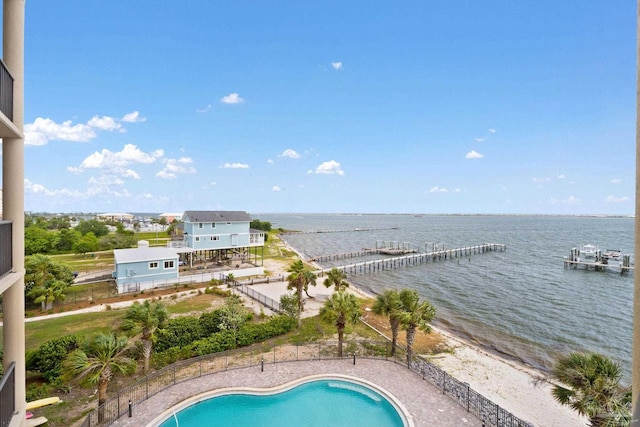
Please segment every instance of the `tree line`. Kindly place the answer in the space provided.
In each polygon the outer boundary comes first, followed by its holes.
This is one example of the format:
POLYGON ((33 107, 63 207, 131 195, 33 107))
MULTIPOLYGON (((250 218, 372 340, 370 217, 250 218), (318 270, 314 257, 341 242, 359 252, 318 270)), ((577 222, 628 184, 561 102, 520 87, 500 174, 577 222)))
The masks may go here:
POLYGON ((25 219, 25 255, 42 254, 60 254, 67 253, 84 254, 97 251, 133 247, 136 243, 135 232, 131 230, 126 230, 120 222, 108 223, 94 219, 90 220, 80 220, 75 227, 71 227, 72 217, 66 216, 49 218, 27 215, 25 219), (110 233, 108 225, 116 226, 116 233, 110 233))

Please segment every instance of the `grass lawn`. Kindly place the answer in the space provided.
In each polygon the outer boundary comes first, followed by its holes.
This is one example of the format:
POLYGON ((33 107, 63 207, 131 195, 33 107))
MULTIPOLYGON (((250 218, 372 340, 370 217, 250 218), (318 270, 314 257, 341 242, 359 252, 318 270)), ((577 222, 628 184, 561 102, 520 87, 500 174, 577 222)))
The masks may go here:
POLYGON ((91 313, 84 313, 48 319, 44 321, 25 322, 26 346, 26 350, 31 350, 36 349, 45 342, 71 334, 83 334, 90 335, 97 332, 108 332, 113 330, 114 324, 118 322, 124 317, 126 310, 114 310, 105 312, 91 313))
POLYGON ((73 272, 82 272, 108 269, 112 269, 114 264, 113 251, 102 251, 84 255, 69 254, 55 255, 48 256, 54 261, 66 264, 73 272))

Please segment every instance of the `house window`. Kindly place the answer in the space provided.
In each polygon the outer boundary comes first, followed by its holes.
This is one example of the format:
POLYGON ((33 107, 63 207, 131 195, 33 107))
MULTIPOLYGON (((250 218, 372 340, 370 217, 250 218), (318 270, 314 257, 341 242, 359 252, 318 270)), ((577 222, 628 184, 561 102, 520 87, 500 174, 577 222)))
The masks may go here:
POLYGON ((210 240, 213 241, 217 241, 221 238, 220 237, 219 235, 212 235, 214 236, 210 236, 210 240))
POLYGON ((199 242, 200 240, 200 236, 196 236, 195 239, 196 242, 199 242))
POLYGON ((159 264, 158 262, 149 262, 149 269, 157 269, 159 264))
POLYGON ((211 228, 216 228, 216 223, 211 223, 211 228))
POLYGON ((164 269, 173 269, 174 267, 174 261, 172 260, 170 261, 164 261, 164 269))
POLYGON ((198 223, 198 228, 201 229, 204 227, 204 223, 198 223))

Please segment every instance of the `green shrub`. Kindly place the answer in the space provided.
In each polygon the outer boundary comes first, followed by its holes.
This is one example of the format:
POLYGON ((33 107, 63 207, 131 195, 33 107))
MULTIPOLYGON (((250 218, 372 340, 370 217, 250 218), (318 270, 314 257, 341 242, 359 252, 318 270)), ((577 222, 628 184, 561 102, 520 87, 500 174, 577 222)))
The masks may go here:
POLYGON ((221 315, 222 311, 219 309, 210 312, 204 313, 200 316, 199 321, 202 333, 202 337, 208 336, 212 334, 220 331, 221 315))
POLYGON ((157 330, 156 335, 157 340, 155 346, 156 351, 161 352, 173 347, 184 347, 197 340, 202 338, 203 334, 199 319, 194 317, 179 317, 168 321, 164 328, 157 330))
POLYGON ((32 352, 28 352, 26 361, 27 365, 27 369, 38 372, 51 384, 60 378, 61 372, 61 365, 66 355, 77 348, 82 340, 82 336, 72 335, 68 335, 60 338, 45 342, 36 350, 32 352))

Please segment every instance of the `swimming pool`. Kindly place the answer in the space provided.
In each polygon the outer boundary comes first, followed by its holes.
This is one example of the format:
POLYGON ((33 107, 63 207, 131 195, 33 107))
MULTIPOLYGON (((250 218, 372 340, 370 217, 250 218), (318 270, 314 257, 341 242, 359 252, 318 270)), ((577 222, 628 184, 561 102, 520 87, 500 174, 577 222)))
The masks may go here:
POLYGON ((213 425, 220 427, 230 426, 237 427, 285 427, 289 426, 322 427, 330 426, 339 427, 375 426, 380 427, 408 427, 412 425, 397 402, 383 391, 368 383, 350 378, 340 377, 308 378, 275 389, 234 389, 215 392, 200 396, 166 412, 150 425, 162 427, 191 427, 213 425))

